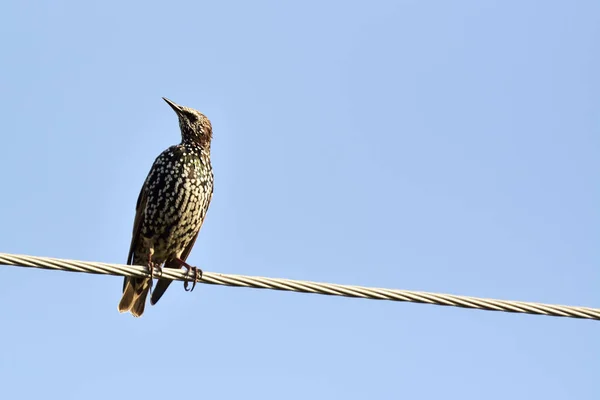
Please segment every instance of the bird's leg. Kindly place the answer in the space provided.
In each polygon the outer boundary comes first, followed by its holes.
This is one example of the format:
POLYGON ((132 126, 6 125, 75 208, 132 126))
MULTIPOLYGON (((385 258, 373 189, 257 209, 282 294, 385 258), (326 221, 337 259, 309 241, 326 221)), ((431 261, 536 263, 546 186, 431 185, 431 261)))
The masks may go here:
POLYGON ((152 280, 154 276, 154 266, 152 260, 152 252, 150 252, 148 258, 148 266, 150 273, 150 279, 152 280))
POLYGON ((196 285, 197 280, 202 277, 202 270, 196 267, 190 265, 184 261, 178 258, 173 259, 179 263, 181 267, 185 268, 189 271, 193 271, 194 278, 192 286, 192 288, 188 290, 188 281, 184 281, 184 290, 187 291, 193 291, 196 285))
POLYGON ((158 268, 161 276, 162 274, 162 269, 160 264, 157 264, 152 261, 152 258, 154 253, 154 249, 152 247, 149 252, 148 259, 148 266, 150 274, 150 279, 154 279, 154 267, 158 268))

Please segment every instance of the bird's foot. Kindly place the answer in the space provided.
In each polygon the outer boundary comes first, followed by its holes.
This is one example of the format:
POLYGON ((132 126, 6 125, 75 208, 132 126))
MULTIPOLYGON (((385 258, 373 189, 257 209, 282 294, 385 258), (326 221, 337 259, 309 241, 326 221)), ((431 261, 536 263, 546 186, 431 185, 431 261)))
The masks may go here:
POLYGON ((193 281, 191 289, 188 289, 188 287, 189 281, 184 281, 184 290, 187 291, 193 291, 199 278, 202 278, 202 270, 196 267, 190 265, 184 261, 178 258, 174 259, 179 263, 181 267, 186 268, 188 271, 188 275, 191 270, 193 273, 193 281))
POLYGON ((149 255, 148 260, 148 267, 150 275, 150 279, 154 279, 154 269, 157 268, 160 274, 158 275, 162 275, 162 269, 160 264, 157 264, 152 261, 152 257, 153 253, 152 251, 149 255))
POLYGON ((151 263, 148 267, 150 272, 150 279, 158 278, 158 277, 162 276, 162 268, 160 264, 155 263, 151 263), (155 270, 156 268, 156 272, 155 270))

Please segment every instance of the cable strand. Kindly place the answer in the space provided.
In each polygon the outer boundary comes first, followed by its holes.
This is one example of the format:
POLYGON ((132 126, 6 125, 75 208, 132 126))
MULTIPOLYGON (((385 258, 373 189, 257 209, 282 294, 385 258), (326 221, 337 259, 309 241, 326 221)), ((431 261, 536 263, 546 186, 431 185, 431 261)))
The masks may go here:
MULTIPOLYGON (((588 307, 557 305, 530 302, 490 299, 456 295, 394 289, 390 289, 325 283, 287 279, 204 272, 202 278, 197 279, 199 283, 237 287, 253 288, 358 298, 419 303, 493 311, 498 311, 595 320, 600 320, 600 309, 588 307)), ((36 268, 74 272, 139 277, 150 277, 147 267, 72 260, 0 253, 0 265, 36 268)), ((182 281, 191 279, 185 271, 165 268, 161 273, 161 278, 182 281)))

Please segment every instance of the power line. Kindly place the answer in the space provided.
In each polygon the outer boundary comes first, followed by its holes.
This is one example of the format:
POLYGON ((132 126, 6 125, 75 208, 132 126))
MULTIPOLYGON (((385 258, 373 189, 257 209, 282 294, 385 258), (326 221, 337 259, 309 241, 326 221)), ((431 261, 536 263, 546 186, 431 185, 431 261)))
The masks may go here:
MULTIPOLYGON (((202 278, 197 282, 208 284, 299 292, 380 300, 401 301, 467 308, 494 311, 499 311, 585 319, 600 320, 600 309, 596 308, 547 304, 530 302, 489 299, 455 295, 393 289, 376 288, 360 286, 335 284, 296 280, 204 272, 202 278)), ((61 259, 0 253, 0 265, 28 267, 75 272, 141 277, 149 277, 147 267, 61 259)), ((161 278, 184 281, 190 278, 183 270, 163 269, 161 278)))

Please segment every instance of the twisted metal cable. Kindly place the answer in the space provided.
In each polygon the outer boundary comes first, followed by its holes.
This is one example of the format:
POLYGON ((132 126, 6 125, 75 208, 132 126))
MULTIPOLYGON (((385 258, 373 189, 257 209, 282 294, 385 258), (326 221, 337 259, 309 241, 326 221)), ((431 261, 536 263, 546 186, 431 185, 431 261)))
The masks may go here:
MULTIPOLYGON (((529 302, 488 299, 465 296, 393 289, 375 288, 359 286, 323 283, 307 281, 204 272, 198 282, 208 284, 299 292, 381 300, 402 301, 495 311, 587 319, 600 320, 600 309, 585 307, 557 305, 529 302)), ((28 267, 75 272, 141 277, 149 277, 148 267, 71 260, 0 253, 0 265, 28 267)), ((162 272, 161 278, 184 281, 190 278, 185 271, 165 268, 162 272)))

